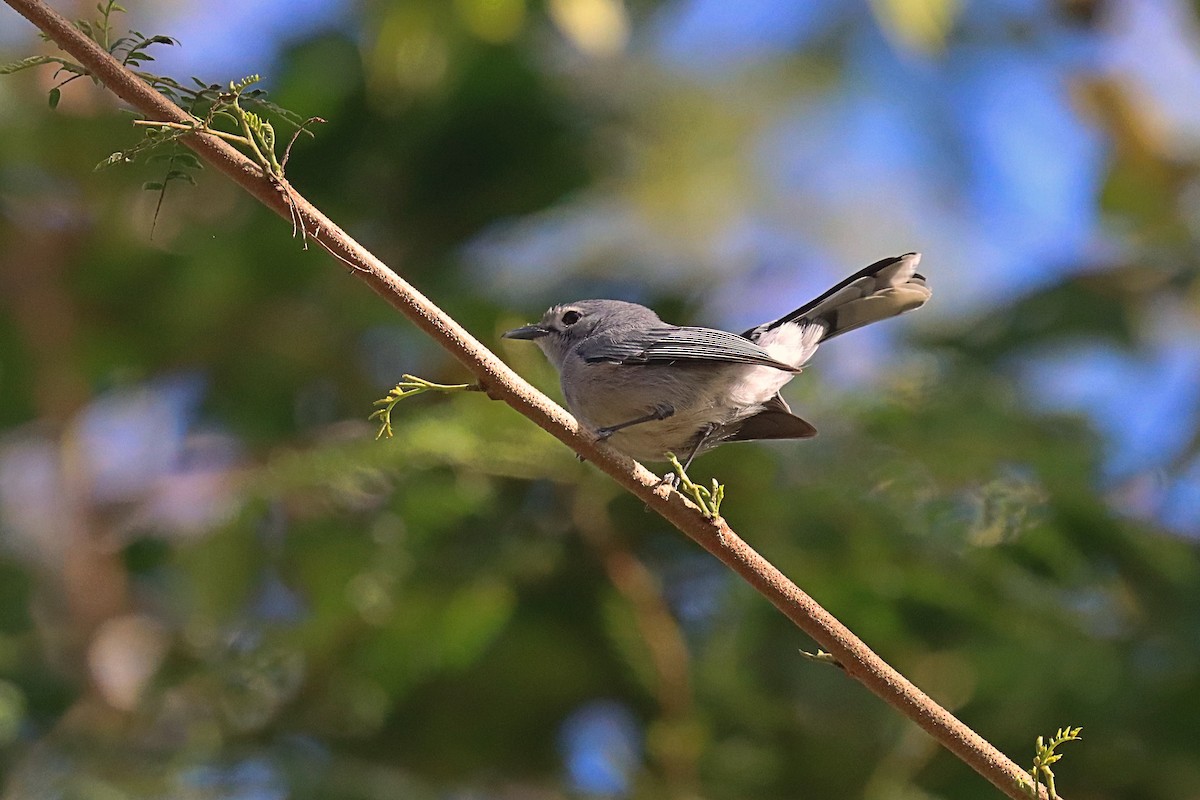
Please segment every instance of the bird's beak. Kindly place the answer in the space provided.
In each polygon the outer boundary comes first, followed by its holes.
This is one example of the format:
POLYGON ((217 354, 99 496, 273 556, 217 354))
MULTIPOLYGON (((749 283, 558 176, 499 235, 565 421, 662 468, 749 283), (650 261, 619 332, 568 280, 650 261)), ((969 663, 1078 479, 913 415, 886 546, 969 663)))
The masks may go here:
POLYGON ((536 324, 532 324, 526 326, 510 330, 502 334, 503 338, 526 340, 534 340, 550 334, 550 330, 536 324))

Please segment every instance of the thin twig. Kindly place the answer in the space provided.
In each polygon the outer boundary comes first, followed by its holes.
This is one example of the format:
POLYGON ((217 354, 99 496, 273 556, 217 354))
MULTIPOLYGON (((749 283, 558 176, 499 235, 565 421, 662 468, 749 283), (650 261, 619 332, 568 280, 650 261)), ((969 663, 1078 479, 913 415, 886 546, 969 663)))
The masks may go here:
POLYGON ((246 145, 252 143, 246 137, 212 128, 201 128, 199 122, 189 124, 143 119, 132 120, 134 125, 146 127, 168 128, 192 132, 201 132, 218 137, 231 142, 246 145))
MULTIPOLYGON (((1027 799, 1030 775, 883 661, 841 623, 744 542, 722 519, 710 519, 678 492, 656 492, 660 479, 636 462, 595 441, 566 411, 526 382, 454 320, 344 232, 297 192, 289 195, 284 181, 265 176, 261 167, 212 134, 191 133, 180 140, 287 221, 295 212, 306 230, 322 233, 316 240, 340 261, 355 266, 354 274, 456 358, 496 396, 571 447, 741 576, 832 656, 854 678, 928 732, 931 736, 1014 800, 1027 799)), ((96 79, 148 117, 190 126, 192 117, 140 79, 41 0, 5 0, 89 70, 96 79)))
POLYGON ((300 135, 305 133, 311 136, 315 135, 306 127, 312 123, 323 123, 327 122, 323 118, 314 116, 309 118, 299 125, 293 133, 285 150, 284 155, 280 163, 281 170, 285 170, 292 151, 292 149, 300 135))

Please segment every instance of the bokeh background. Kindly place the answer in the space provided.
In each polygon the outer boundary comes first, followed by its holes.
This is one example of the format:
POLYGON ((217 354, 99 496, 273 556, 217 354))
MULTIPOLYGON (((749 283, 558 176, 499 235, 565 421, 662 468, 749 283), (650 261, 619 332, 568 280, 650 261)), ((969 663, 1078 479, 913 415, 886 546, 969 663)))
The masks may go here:
MULTIPOLYGON (((1067 798, 1200 798, 1200 22, 1185 0, 363 0, 131 2, 119 26, 178 37, 148 69, 218 83, 260 71, 276 103, 329 122, 295 148, 288 175, 301 191, 554 397, 557 381, 534 347, 497 338, 555 301, 607 295, 652 304, 669 320, 739 329, 786 312, 866 262, 918 249, 935 296, 924 310, 830 343, 786 396, 822 433, 812 442, 728 446, 697 461, 692 474, 725 481, 730 524, 910 678, 1021 763, 1030 763, 1034 738, 1067 724, 1085 727, 1056 771, 1067 798)), ((466 373, 319 249, 304 250, 286 225, 209 170, 191 187, 172 182, 156 214, 162 161, 92 170, 138 136, 110 96, 79 80, 49 109, 50 68, 0 78, 0 790, 2 798, 237 798, 988 798, 996 791, 839 671, 801 659, 814 645, 706 555, 521 416, 480 396, 414 398, 396 410, 397 438, 377 443, 366 414, 404 371, 454 382, 466 373)), ((0 7, 0 62, 48 50, 22 18, 0 7)), ((65 14, 94 17, 92 3, 56 4, 65 14)))

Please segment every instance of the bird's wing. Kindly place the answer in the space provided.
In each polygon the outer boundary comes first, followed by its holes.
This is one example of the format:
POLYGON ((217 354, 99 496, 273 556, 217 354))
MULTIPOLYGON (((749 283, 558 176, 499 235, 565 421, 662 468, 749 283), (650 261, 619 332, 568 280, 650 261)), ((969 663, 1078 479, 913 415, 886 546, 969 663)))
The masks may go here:
POLYGON ((709 361, 767 366, 795 373, 796 368, 772 358, 768 352, 753 342, 740 335, 719 330, 699 327, 662 327, 619 338, 593 337, 580 346, 578 354, 590 363, 604 362, 631 365, 676 361, 709 361))

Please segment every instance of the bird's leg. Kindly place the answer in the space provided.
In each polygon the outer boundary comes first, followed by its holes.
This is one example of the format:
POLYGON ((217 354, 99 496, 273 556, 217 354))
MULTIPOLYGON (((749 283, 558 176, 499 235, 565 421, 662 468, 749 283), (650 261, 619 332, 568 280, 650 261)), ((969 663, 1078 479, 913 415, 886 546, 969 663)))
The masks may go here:
POLYGON ((667 419, 675 413, 675 408, 666 402, 657 406, 648 414, 628 421, 600 428, 596 431, 597 439, 601 441, 605 441, 618 431, 642 423, 667 419))
POLYGON ((705 427, 703 433, 691 451, 684 463, 682 468, 686 471, 696 456, 702 451, 719 427, 716 423, 708 423, 705 427))

